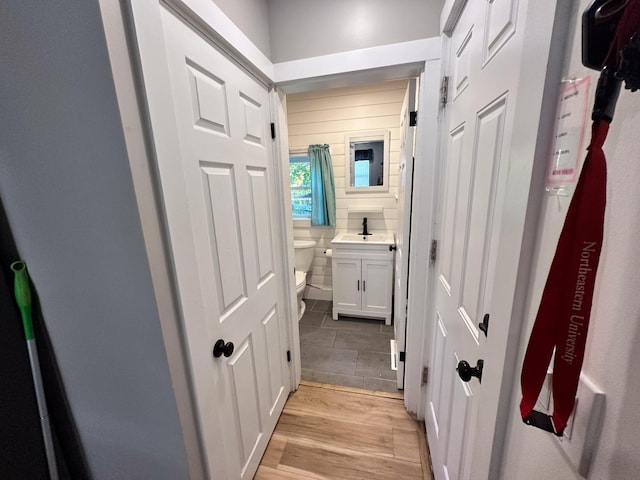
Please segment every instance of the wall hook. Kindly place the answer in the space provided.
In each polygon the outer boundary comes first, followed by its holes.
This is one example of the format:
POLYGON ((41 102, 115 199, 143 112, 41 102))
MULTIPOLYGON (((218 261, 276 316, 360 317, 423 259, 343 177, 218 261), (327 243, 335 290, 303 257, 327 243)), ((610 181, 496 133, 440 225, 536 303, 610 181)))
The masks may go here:
POLYGON ((629 43, 620 50, 620 60, 615 73, 616 78, 625 81, 625 88, 634 92, 640 88, 640 30, 631 36, 629 43))

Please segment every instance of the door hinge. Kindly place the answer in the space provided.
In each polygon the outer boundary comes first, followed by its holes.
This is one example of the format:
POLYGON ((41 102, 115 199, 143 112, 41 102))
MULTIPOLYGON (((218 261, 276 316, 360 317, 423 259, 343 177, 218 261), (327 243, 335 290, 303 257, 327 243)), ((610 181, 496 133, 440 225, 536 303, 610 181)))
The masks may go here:
POLYGON ((288 349, 286 353, 287 361, 287 362, 291 363, 291 351, 289 350, 288 349))
POLYGON ((430 259, 431 263, 435 263, 437 258, 437 251, 438 241, 434 239, 431 243, 430 252, 430 259))
POLYGON ((273 122, 270 124, 271 132, 271 138, 274 139, 276 138, 276 134, 275 125, 273 122))
POLYGON ((405 362, 405 357, 406 359, 405 352, 401 351, 400 353, 399 351, 399 361, 404 362, 405 362))
POLYGON ((447 76, 443 76, 441 81, 440 92, 440 102, 442 106, 446 106, 448 99, 448 89, 449 77, 447 76))
POLYGON ((422 384, 425 385, 429 382, 428 381, 429 367, 425 366, 424 368, 423 366, 422 377, 422 384))
POLYGON ((413 112, 409 112, 409 126, 416 126, 417 124, 417 120, 418 112, 416 111, 411 111, 413 112))

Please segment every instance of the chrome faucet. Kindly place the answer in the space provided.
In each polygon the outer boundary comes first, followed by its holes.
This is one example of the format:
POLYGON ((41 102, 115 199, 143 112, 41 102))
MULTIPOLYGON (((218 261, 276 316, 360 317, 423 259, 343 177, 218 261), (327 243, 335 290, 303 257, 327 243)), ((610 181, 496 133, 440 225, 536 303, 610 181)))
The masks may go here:
POLYGON ((363 230, 361 234, 364 236, 366 236, 372 234, 368 232, 367 219, 367 217, 363 217, 363 221, 362 226, 363 226, 363 230))

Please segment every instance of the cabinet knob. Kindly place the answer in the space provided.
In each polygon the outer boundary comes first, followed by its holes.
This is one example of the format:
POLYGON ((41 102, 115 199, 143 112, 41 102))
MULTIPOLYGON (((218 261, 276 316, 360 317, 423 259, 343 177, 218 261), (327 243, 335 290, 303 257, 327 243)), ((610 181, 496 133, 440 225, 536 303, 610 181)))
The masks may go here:
POLYGON ((389 245, 389 251, 395 251, 397 250, 397 246, 395 245, 389 245))

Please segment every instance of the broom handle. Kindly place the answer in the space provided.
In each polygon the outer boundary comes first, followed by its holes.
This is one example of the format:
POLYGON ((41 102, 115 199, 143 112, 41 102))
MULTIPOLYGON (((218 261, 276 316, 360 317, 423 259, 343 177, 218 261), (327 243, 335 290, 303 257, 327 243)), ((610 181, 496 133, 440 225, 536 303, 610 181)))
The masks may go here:
POLYGON ((25 262, 19 261, 10 265, 15 275, 14 289, 16 301, 21 312, 30 361, 33 380, 36 396, 48 467, 51 480, 58 480, 58 473, 53 442, 41 372, 36 342, 34 334, 31 312, 31 295, 25 262))

